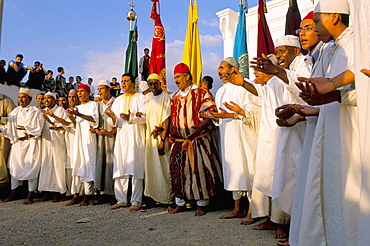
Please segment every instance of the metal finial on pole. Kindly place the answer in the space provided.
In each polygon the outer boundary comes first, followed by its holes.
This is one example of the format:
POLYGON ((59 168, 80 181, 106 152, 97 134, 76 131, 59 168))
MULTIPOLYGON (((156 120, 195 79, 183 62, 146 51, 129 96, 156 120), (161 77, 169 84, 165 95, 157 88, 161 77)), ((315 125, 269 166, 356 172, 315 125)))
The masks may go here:
POLYGON ((126 16, 130 23, 130 31, 133 30, 133 20, 134 22, 137 18, 137 15, 135 11, 133 9, 135 6, 133 2, 131 2, 130 4, 129 2, 130 9, 131 7, 130 11, 128 11, 126 16))

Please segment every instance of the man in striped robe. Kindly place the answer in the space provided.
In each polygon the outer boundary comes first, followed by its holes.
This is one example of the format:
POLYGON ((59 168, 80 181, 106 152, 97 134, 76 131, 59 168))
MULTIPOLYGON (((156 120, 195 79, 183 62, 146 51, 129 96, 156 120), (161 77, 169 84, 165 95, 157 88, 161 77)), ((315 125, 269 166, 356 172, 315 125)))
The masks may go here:
POLYGON ((200 112, 215 110, 216 108, 213 99, 207 90, 199 87, 192 83, 192 78, 189 68, 186 64, 180 63, 174 68, 174 78, 179 91, 173 96, 172 101, 170 121, 170 138, 173 143, 171 152, 170 169, 172 185, 175 196, 176 208, 169 209, 169 213, 177 213, 183 211, 187 200, 195 200, 197 205, 196 216, 204 215, 206 212, 204 208, 209 204, 209 200, 216 192, 216 187, 221 178, 220 163, 218 153, 214 139, 211 134, 212 130, 210 119, 201 119, 199 116, 200 112))

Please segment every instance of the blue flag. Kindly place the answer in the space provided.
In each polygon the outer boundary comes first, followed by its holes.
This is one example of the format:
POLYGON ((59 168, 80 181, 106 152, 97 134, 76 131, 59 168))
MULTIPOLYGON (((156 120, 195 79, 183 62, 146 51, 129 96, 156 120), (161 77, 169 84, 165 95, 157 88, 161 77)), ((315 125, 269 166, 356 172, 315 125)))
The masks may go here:
POLYGON ((236 32, 235 39, 233 56, 238 60, 240 65, 239 70, 245 78, 249 78, 249 62, 247 44, 246 23, 246 19, 245 14, 248 10, 248 8, 245 0, 244 2, 244 6, 243 4, 239 5, 239 19, 236 32))

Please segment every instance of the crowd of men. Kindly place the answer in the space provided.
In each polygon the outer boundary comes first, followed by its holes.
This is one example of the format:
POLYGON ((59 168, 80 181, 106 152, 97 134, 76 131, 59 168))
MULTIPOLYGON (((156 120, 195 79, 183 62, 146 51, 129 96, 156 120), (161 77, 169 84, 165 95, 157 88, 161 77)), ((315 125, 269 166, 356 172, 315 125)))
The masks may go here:
MULTIPOLYGON (((45 194, 41 201, 47 200, 50 193, 54 194, 53 201, 60 201, 62 195, 74 197, 65 205, 88 205, 93 194, 97 193, 98 197, 92 204, 111 202, 110 210, 128 206, 131 212, 141 209, 143 194, 161 204, 169 205, 167 211, 174 214, 186 210, 187 203, 194 202, 196 217, 206 214, 210 199, 219 192, 219 184, 232 193, 234 209, 219 219, 242 218, 241 224, 261 223, 251 228, 258 230, 275 230, 274 237, 281 239, 278 245, 349 245, 356 240, 357 219, 361 174, 355 85, 354 80, 352 28, 349 24, 350 6, 346 0, 339 0, 334 4, 328 0, 321 0, 312 12, 303 19, 297 32, 299 37, 288 35, 278 38, 275 43, 275 55, 254 58, 251 63, 256 79, 252 82, 242 76, 237 59, 230 57, 224 59, 217 69, 223 85, 214 96, 209 92, 213 79, 207 75, 197 87, 187 64, 181 63, 174 67, 174 81, 179 90, 170 98, 157 74, 147 75, 147 93, 135 92, 135 79, 130 73, 121 76, 121 96, 112 96, 112 84, 105 80, 100 81, 97 88, 100 102, 91 101, 91 87, 80 83, 77 88, 68 92, 67 100, 53 91, 46 92, 42 100, 45 108, 38 102, 38 108, 29 105, 33 97, 32 90, 20 88, 17 107, 4 95, 0 95, 2 132, 12 145, 9 157, 7 157, 9 146, 2 138, 2 150, 0 176, 2 183, 9 182, 5 160, 10 174, 11 194, 5 201, 17 199, 17 187, 27 179, 29 193, 25 203, 32 204, 34 191, 38 190, 45 194), (249 200, 248 213, 244 213, 242 203, 243 196, 249 200), (307 50, 309 55, 302 55, 301 49, 307 50)), ((365 75, 370 76, 370 70, 362 69, 365 75)))

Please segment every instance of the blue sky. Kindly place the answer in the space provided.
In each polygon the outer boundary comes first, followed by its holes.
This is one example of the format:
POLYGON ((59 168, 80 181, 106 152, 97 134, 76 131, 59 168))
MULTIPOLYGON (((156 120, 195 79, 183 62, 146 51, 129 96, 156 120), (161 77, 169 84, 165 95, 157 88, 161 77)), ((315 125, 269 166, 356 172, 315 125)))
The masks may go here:
MULTIPOLYGON (((44 64, 44 68, 53 70, 55 75, 57 66, 64 66, 66 73, 65 77, 80 75, 85 83, 88 77, 92 77, 96 83, 101 79, 110 79, 114 76, 119 77, 123 72, 129 29, 129 23, 126 18, 126 14, 130 9, 127 0, 65 0, 61 1, 47 0, 19 0, 15 1, 5 0, 3 18, 3 23, 0 58, 8 61, 14 58, 17 53, 22 53, 24 57, 24 64, 32 66, 37 59, 44 64)), ((199 20, 199 31, 201 38, 201 44, 203 63, 203 75, 211 75, 215 80, 215 88, 211 91, 216 91, 220 84, 217 74, 217 66, 223 58, 222 38, 220 33, 217 12, 226 8, 230 8, 237 12, 239 0, 198 0, 199 20)), ((189 0, 162 0, 160 9, 162 21, 166 31, 167 76, 169 88, 173 91, 177 90, 172 78, 173 67, 182 60, 183 42, 185 38, 189 0)), ((136 0, 134 9, 138 16, 138 29, 139 33, 138 48, 138 54, 142 57, 142 50, 146 47, 150 48, 153 32, 153 21, 149 18, 152 2, 148 0, 136 0)), ((248 0, 249 7, 257 6, 257 0, 248 0)))

